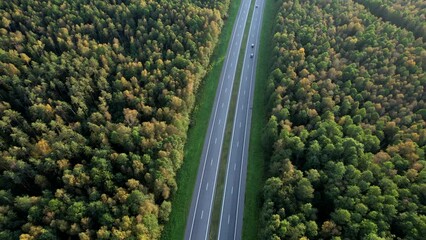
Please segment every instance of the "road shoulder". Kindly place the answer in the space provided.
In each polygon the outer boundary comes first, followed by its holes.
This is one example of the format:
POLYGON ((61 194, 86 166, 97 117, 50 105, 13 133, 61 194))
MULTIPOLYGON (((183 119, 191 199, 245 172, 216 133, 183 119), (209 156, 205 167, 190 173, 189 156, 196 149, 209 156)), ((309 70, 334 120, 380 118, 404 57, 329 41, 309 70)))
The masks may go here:
POLYGON ((265 4, 259 50, 259 56, 256 73, 256 77, 253 104, 252 123, 251 128, 247 176, 245 196, 242 239, 247 240, 257 240, 260 229, 259 223, 261 207, 261 196, 263 187, 265 167, 265 163, 267 155, 261 141, 264 128, 266 124, 266 110, 265 105, 269 97, 265 95, 271 62, 272 46, 271 42, 275 17, 279 8, 279 1, 266 1, 265 4))

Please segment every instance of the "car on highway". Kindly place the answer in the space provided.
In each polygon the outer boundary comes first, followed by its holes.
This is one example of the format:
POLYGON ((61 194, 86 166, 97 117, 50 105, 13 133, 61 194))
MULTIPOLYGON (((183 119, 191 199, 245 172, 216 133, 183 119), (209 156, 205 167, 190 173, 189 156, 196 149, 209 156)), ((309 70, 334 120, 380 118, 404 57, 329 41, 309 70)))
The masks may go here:
POLYGON ((258 5, 254 6, 257 8, 258 8, 258 5))
POLYGON ((254 48, 255 44, 251 44, 251 48, 254 48))
POLYGON ((252 52, 250 55, 250 58, 253 58, 254 56, 254 54, 252 52))

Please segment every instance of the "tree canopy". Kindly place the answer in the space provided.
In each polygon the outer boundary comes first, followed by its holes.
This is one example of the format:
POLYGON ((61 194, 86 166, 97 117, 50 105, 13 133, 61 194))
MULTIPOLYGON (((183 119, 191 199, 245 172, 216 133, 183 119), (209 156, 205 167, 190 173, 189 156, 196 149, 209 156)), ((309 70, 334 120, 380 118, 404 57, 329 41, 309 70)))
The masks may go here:
POLYGON ((412 32, 380 19, 367 9, 354 1, 320 0, 288 1, 284 0, 276 17, 273 40, 273 65, 268 79, 269 121, 264 132, 265 146, 272 146, 267 180, 263 192, 262 230, 260 239, 307 239, 421 239, 426 233, 426 163, 425 159, 426 139, 425 109, 426 63, 426 47, 422 38, 416 38, 412 32))
POLYGON ((196 92, 209 64, 209 58, 216 44, 229 4, 229 0, 203 1, 101 0, 46 1, 24 0, 0 1, 0 239, 75 239, 158 239, 171 209, 170 198, 178 187, 174 178, 183 161, 183 147, 196 92))

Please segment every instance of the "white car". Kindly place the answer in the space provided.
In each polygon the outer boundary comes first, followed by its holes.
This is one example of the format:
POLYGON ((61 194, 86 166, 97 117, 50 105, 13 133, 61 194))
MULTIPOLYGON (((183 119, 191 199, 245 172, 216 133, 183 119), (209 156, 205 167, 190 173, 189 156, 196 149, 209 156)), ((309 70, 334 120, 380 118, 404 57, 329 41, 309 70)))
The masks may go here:
POLYGON ((252 54, 251 52, 250 58, 253 58, 254 56, 253 52, 252 54))
POLYGON ((255 44, 251 44, 251 48, 254 48, 255 44))

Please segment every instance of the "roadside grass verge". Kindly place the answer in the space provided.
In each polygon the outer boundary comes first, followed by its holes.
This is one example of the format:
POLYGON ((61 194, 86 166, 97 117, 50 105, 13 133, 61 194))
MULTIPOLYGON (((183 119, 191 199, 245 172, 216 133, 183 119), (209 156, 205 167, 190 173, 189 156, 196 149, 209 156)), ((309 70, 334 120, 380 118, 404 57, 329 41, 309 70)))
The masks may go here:
POLYGON ((262 136, 264 128, 267 122, 267 107, 268 96, 266 96, 267 80, 271 70, 273 45, 272 46, 273 29, 275 18, 278 12, 280 1, 267 0, 265 3, 259 49, 259 55, 256 72, 256 79, 254 92, 252 122, 249 150, 247 177, 244 208, 243 227, 242 239, 247 240, 258 240, 261 227, 259 221, 261 216, 262 198, 262 191, 264 183, 265 167, 265 162, 268 156, 262 146, 262 136))
POLYGON ((206 134, 218 84, 224 60, 232 32, 233 26, 237 15, 241 0, 231 0, 229 8, 228 17, 225 22, 216 47, 210 59, 210 63, 207 74, 199 87, 193 112, 191 115, 191 122, 187 135, 187 141, 184 150, 184 162, 177 175, 176 180, 178 185, 178 189, 175 195, 171 197, 172 206, 172 210, 169 217, 169 221, 165 224, 161 238, 163 240, 180 240, 184 238, 186 224, 196 180, 198 167, 200 162, 204 141, 206 134))

